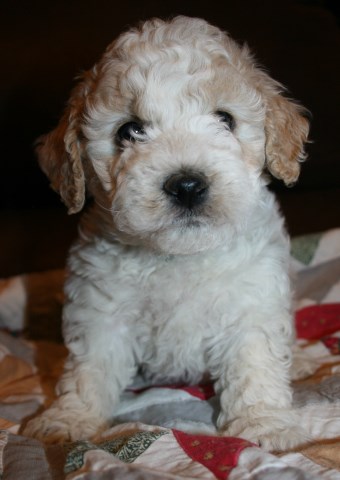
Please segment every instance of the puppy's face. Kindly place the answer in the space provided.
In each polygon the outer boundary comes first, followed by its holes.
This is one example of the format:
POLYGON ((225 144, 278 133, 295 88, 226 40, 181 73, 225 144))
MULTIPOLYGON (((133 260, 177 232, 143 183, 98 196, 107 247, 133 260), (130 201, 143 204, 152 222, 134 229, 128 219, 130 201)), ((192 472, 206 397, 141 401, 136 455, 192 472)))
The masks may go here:
POLYGON ((125 242, 144 245, 166 253, 191 253, 215 247, 245 228, 258 206, 260 192, 264 185, 262 174, 265 163, 274 174, 289 183, 296 180, 308 128, 296 105, 283 98, 279 92, 279 86, 255 66, 247 50, 239 47, 223 33, 201 20, 178 17, 168 24, 157 20, 145 23, 141 30, 128 32, 109 47, 99 63, 84 78, 73 94, 66 112, 58 128, 45 139, 39 148, 40 162, 72 212, 81 209, 85 182, 89 191, 110 216, 113 232, 125 242))

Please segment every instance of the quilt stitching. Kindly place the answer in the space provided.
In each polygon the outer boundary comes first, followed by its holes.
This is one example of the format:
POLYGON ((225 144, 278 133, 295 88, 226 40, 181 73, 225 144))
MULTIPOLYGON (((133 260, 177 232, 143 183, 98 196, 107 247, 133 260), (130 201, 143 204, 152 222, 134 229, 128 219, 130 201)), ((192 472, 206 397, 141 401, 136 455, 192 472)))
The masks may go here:
POLYGON ((86 453, 92 450, 101 450, 113 455, 123 462, 126 463, 132 463, 154 443, 157 439, 166 434, 171 432, 167 430, 157 431, 158 432, 139 431, 132 435, 125 436, 112 440, 107 441, 97 444, 87 441, 77 442, 65 447, 67 450, 67 456, 64 471, 66 473, 70 473, 79 469, 84 465, 84 457, 86 453))

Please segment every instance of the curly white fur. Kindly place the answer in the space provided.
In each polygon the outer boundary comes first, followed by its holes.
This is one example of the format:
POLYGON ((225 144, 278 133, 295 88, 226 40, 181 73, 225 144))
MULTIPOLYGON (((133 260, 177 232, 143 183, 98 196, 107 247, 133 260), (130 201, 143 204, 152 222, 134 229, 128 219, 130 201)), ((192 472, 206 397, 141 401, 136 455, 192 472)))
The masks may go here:
POLYGON ((222 398, 218 426, 223 434, 242 436, 270 448, 287 448, 305 440, 307 435, 298 428, 298 419, 291 405, 290 371, 294 334, 291 313, 291 296, 289 276, 289 243, 273 195, 267 190, 264 166, 288 184, 297 179, 308 127, 299 107, 281 95, 282 87, 256 66, 247 48, 241 48, 224 33, 202 20, 178 17, 170 21, 152 20, 124 34, 108 48, 99 63, 86 73, 72 95, 67 109, 57 129, 40 141, 39 154, 42 167, 72 213, 81 209, 84 202, 85 185, 95 204, 84 217, 79 240, 71 251, 64 312, 64 335, 69 354, 64 374, 58 386, 58 398, 50 408, 27 425, 26 432, 48 441, 88 438, 110 422, 121 393, 139 369, 158 382, 178 381, 197 382, 206 371, 210 374, 222 398), (207 194, 199 205, 189 209, 164 190, 166 180, 178 174, 204 178, 207 194), (120 127, 131 120, 142 126, 133 139, 116 140, 120 127), (233 117, 233 127, 222 122, 220 112, 227 112, 233 117))

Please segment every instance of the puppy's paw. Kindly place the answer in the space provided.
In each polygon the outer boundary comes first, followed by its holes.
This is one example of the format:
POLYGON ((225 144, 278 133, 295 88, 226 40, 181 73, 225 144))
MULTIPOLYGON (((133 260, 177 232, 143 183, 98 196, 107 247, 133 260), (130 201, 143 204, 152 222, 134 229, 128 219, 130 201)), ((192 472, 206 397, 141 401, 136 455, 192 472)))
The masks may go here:
POLYGON ((288 450, 307 443, 310 439, 306 431, 300 426, 296 413, 290 410, 284 411, 273 411, 264 416, 253 418, 248 416, 244 417, 239 417, 227 424, 225 428, 221 428, 222 435, 227 436, 231 436, 243 438, 258 445, 265 450, 269 451, 282 450, 288 450))
POLYGON ((290 372, 292 380, 298 380, 306 378, 314 374, 316 370, 320 367, 320 363, 297 345, 294 345, 292 349, 292 364, 290 372))
POLYGON ((79 440, 83 440, 91 438, 106 426, 100 420, 85 416, 78 411, 71 411, 66 413, 56 408, 53 407, 34 418, 27 423, 22 433, 26 436, 33 437, 47 444, 64 443, 79 440))

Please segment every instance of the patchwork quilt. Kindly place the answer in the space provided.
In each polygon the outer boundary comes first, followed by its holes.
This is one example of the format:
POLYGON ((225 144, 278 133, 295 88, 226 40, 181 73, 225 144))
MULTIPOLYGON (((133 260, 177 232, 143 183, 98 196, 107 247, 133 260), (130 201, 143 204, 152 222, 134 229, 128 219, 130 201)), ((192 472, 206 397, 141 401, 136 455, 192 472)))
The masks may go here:
POLYGON ((101 433, 95 440, 48 446, 36 440, 25 437, 19 431, 27 419, 53 400, 55 384, 61 373, 66 351, 60 340, 60 314, 63 302, 62 287, 64 271, 55 271, 20 276, 0 281, 0 479, 5 480, 95 480, 120 479, 124 480, 169 479, 289 480, 340 479, 340 229, 292 239, 292 261, 296 274, 296 324, 298 343, 307 350, 319 366, 314 375, 302 381, 294 382, 294 406, 299 410, 301 423, 309 433, 312 441, 292 451, 269 453, 243 439, 218 436, 215 426, 219 402, 211 384, 151 386, 138 379, 124 393, 111 428, 101 433))

